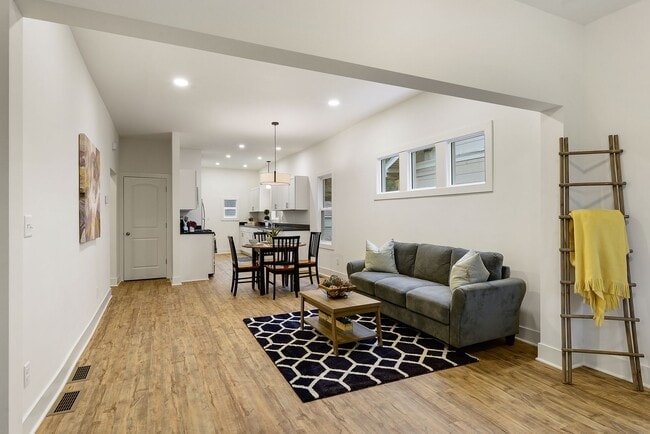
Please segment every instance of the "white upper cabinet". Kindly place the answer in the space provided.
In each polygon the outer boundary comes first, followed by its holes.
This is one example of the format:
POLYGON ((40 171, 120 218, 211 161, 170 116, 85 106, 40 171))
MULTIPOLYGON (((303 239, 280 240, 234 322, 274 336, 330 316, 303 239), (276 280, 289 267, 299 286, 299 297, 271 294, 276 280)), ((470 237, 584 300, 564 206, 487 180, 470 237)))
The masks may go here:
POLYGON ((309 198, 309 177, 305 176, 296 176, 291 178, 291 181, 290 185, 273 186, 271 193, 271 199, 272 210, 308 210, 310 201, 309 198))
POLYGON ((293 210, 309 210, 310 200, 309 177, 305 176, 296 176, 291 178, 291 183, 288 190, 288 209, 293 210))
POLYGON ((286 185, 273 185, 271 191, 271 198, 272 210, 288 210, 288 195, 289 187, 286 185))
POLYGON ((199 201, 198 196, 199 195, 197 181, 197 174, 196 170, 188 169, 180 169, 179 173, 180 195, 180 204, 179 208, 182 210, 192 210, 198 208, 199 201))
POLYGON ((264 186, 258 186, 251 189, 250 194, 250 212, 258 212, 263 211, 266 209, 271 209, 271 189, 268 189, 264 186))

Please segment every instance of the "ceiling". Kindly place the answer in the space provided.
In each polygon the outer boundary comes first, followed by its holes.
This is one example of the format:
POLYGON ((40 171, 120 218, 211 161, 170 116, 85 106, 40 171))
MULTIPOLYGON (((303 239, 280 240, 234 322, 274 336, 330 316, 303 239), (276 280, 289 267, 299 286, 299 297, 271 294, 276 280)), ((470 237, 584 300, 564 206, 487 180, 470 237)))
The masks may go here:
MULTIPOLYGON (((281 148, 276 157, 280 159, 327 139, 365 118, 418 94, 416 90, 263 62, 109 33, 73 27, 73 33, 83 57, 121 137, 148 136, 173 131, 180 133, 182 148, 202 150, 204 167, 214 167, 218 161, 220 168, 259 170, 266 166, 266 161, 274 159, 273 132, 272 121, 278 121, 277 144, 281 148), (176 88, 172 82, 175 77, 184 77, 190 82, 187 88, 176 88), (341 101, 338 107, 329 107, 327 103, 332 97, 341 101)), ((637 0, 516 0, 534 7, 579 23, 585 24, 631 4, 637 0)), ((27 6, 45 4, 41 2, 21 0, 19 4, 27 6)))
POLYGON ((73 27, 75 39, 121 137, 149 135, 171 131, 180 132, 182 148, 201 149, 203 156, 203 165, 224 168, 257 170, 266 166, 266 160, 274 161, 274 132, 271 122, 278 121, 277 133, 278 159, 325 140, 361 120, 417 94, 414 90, 261 62, 118 35, 73 27), (185 77, 190 85, 181 89, 172 84, 175 77, 185 77), (330 107, 327 102, 337 98, 340 102, 339 107, 330 107))
POLYGON ((515 0, 557 16, 562 17, 580 24, 586 25, 603 17, 637 2, 639 0, 515 0))

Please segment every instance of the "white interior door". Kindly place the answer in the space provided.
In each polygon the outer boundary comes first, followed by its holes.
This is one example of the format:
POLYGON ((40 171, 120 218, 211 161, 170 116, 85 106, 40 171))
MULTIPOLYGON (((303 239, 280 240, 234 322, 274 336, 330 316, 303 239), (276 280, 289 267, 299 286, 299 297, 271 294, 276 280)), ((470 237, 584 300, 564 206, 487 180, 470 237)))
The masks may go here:
POLYGON ((166 277, 167 265, 167 180, 159 178, 135 177, 124 177, 124 229, 123 236, 125 280, 134 280, 166 277))

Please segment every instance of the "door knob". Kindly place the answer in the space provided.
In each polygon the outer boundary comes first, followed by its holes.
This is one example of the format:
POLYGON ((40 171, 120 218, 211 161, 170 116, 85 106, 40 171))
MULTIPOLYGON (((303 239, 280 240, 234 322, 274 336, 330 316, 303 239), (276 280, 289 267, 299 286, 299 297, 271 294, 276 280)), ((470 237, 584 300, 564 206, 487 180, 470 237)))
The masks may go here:
POLYGON ((126 236, 130 236, 131 235, 130 232, 126 232, 126 236))

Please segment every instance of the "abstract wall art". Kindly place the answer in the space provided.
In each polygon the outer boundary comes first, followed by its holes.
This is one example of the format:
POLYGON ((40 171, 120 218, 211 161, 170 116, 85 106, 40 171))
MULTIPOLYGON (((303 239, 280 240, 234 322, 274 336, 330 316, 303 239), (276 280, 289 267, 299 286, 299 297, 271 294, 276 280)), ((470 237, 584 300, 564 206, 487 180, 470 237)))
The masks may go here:
POLYGON ((100 237, 100 152, 85 134, 81 133, 79 136, 79 242, 84 243, 100 237))

